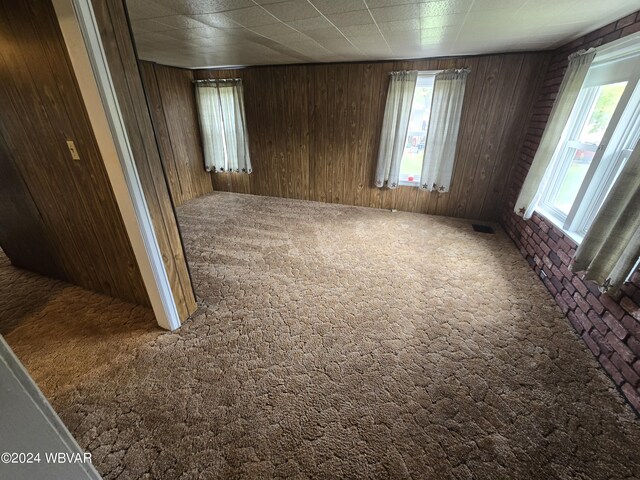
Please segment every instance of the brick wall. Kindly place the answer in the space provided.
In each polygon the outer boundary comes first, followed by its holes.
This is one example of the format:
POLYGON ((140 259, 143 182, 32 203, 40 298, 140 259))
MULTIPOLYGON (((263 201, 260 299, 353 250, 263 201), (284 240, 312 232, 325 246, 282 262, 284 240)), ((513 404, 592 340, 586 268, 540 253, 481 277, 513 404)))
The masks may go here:
POLYGON ((566 68, 568 55, 574 51, 602 45, 640 30, 640 12, 636 12, 565 45, 553 52, 546 79, 537 100, 523 145, 511 175, 501 223, 536 273, 543 271, 546 275, 544 283, 577 332, 636 412, 640 414, 640 272, 635 272, 630 284, 624 286, 620 294, 614 298, 606 294, 601 294, 593 281, 582 281, 581 276, 569 271, 568 267, 577 245, 542 216, 535 214, 528 222, 513 213, 513 207, 537 149, 566 68))

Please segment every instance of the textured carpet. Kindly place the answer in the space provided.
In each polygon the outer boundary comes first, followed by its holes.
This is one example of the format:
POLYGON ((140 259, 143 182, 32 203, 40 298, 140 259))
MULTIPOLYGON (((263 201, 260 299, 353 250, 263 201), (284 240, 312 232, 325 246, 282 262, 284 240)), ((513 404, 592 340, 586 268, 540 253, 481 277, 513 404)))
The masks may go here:
POLYGON ((147 311, 4 266, 0 268, 0 311, 9 311, 1 330, 82 446, 92 451, 97 468, 109 479, 158 478, 252 478, 607 479, 640 478, 640 424, 556 306, 551 297, 504 234, 491 235, 473 232, 469 221, 371 209, 232 194, 216 193, 184 204, 178 213, 200 305, 199 313, 174 334, 156 331, 147 311))

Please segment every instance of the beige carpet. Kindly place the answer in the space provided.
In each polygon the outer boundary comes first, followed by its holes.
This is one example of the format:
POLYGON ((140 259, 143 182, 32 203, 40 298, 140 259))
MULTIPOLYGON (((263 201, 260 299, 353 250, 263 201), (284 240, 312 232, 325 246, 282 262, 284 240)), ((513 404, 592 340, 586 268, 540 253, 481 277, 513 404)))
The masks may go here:
POLYGON ((548 293, 502 231, 493 236, 473 232, 468 221, 362 208, 217 193, 180 206, 178 213, 202 310, 174 335, 157 331, 147 311, 4 266, 0 268, 0 305, 6 337, 83 447, 89 449, 105 478, 219 479, 242 478, 615 479, 640 478, 640 423, 557 308, 548 293))

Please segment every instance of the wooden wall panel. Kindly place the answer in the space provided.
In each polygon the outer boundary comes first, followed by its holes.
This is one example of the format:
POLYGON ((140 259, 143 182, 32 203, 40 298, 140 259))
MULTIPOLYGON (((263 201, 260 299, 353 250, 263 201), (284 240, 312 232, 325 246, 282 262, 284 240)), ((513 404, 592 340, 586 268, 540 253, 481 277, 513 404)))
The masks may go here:
POLYGON ((548 52, 387 62, 256 67, 234 70, 195 70, 194 74, 197 79, 243 77, 244 83, 250 150, 254 172, 249 176, 222 174, 213 174, 213 189, 341 203, 488 220, 497 220, 505 183, 523 139, 523 132, 530 116, 531 108, 548 63, 548 52), (458 151, 450 193, 425 192, 413 187, 401 187, 395 190, 376 189, 373 183, 380 134, 390 71, 405 69, 428 70, 467 67, 471 69, 463 108, 458 151))
POLYGON ((193 84, 193 73, 189 70, 161 66, 146 62, 140 62, 140 68, 158 142, 162 163, 169 183, 170 191, 174 205, 179 205, 188 200, 213 191, 211 175, 205 171, 193 84))
POLYGON ((114 86, 149 211, 171 285, 173 294, 181 319, 187 318, 197 307, 173 206, 166 182, 149 108, 147 104, 128 22, 124 0, 93 0, 93 5, 114 86))
POLYGON ((92 290, 148 306, 148 297, 113 194, 79 91, 52 5, 49 1, 32 0, 17 2, 2 0, 0 6, 0 70, 2 77, 0 84, 0 135, 3 139, 0 157, 3 195, 10 195, 14 204, 11 214, 7 205, 3 205, 1 242, 4 250, 15 264, 60 278, 92 290), (80 160, 72 160, 66 141, 74 141, 80 160), (36 251, 35 241, 41 242, 41 251, 36 251))
POLYGON ((14 266, 52 277, 63 277, 62 270, 58 265, 56 261, 57 256, 52 246, 49 233, 25 183, 11 155, 2 135, 0 133, 0 245, 14 266))

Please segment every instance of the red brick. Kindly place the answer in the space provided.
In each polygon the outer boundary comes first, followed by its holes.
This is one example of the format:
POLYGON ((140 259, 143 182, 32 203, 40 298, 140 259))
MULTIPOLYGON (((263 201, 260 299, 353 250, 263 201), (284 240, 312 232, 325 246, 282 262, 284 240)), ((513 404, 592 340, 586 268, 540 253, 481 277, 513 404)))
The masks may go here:
POLYGON ((599 355, 598 360, 604 368, 609 374, 617 385, 619 386, 624 382, 624 378, 620 371, 616 367, 605 355, 599 355))
POLYGON ((551 293, 554 297, 558 292, 554 285, 553 284, 549 279, 550 278, 545 278, 543 281, 543 282, 547 288, 551 293))
POLYGON ((574 248, 575 248, 575 243, 572 242, 572 241, 565 237, 565 238, 560 239, 558 242, 559 249, 563 250, 571 255, 570 251, 574 248))
POLYGON ((576 291, 573 296, 575 303, 576 301, 577 306, 582 312, 586 313, 591 310, 590 306, 584 298, 577 292, 576 291))
POLYGON ((622 359, 618 354, 614 352, 611 358, 611 362, 615 365, 619 372, 621 373, 625 380, 635 387, 640 383, 640 378, 636 372, 625 362, 622 359))
POLYGON ((563 290, 563 286, 560 279, 551 275, 551 272, 547 272, 549 280, 550 280, 558 292, 560 292, 563 290))
POLYGON ((607 35, 602 38, 603 44, 609 43, 618 39, 621 35, 621 30, 616 30, 611 33, 607 35))
POLYGON ((630 384, 624 384, 621 388, 626 398, 636 411, 636 412, 640 412, 640 394, 637 389, 633 388, 630 384))
POLYGON ((593 328, 593 325, 585 313, 578 309, 577 309, 573 312, 578 322, 582 325, 584 330, 588 332, 589 331, 593 328))
POLYGON ((628 312, 631 316, 640 321, 640 307, 630 298, 625 296, 621 299, 620 304, 621 307, 628 312))
POLYGON ((619 339, 624 340, 628 333, 622 324, 612 315, 608 312, 605 312, 602 318, 604 322, 609 328, 619 339))
POLYGON ((570 293, 569 293, 566 289, 561 292, 561 295, 565 302, 568 306, 570 310, 574 310, 575 309, 577 305, 575 301, 573 299, 570 293))
POLYGON ((551 266, 551 271, 553 275, 554 276, 560 280, 562 280, 563 277, 564 279, 564 274, 561 272, 559 268, 558 268, 554 265, 551 266))
POLYGON ((629 337, 626 342, 628 347, 633 351, 636 356, 640 357, 640 341, 637 339, 633 337, 629 337))
POLYGON ((588 291, 587 287, 586 287, 581 279, 580 279, 577 275, 572 278, 572 283, 578 291, 583 297, 587 295, 588 291))
POLYGON ((572 325, 579 335, 584 331, 584 327, 582 324, 578 319, 575 314, 576 313, 569 311, 571 312, 568 312, 567 316, 572 325))
POLYGON ((569 311, 569 307, 563 298, 561 294, 556 294, 555 297, 556 302, 559 306, 563 313, 565 314, 569 311))
POLYGON ((606 356, 610 356, 614 351, 607 341, 597 330, 593 329, 589 334, 589 335, 598 346, 600 351, 606 356))
POLYGON ((600 353, 600 349, 598 344, 594 341, 590 335, 585 332, 581 336, 583 340, 588 347, 595 356, 598 356, 600 353))
POLYGON ((587 302, 590 304, 594 311, 595 311, 600 315, 604 312, 604 307, 600 301, 591 293, 589 293, 586 298, 587 302))
POLYGON ((635 359, 635 354, 630 350, 628 346, 619 339, 611 332, 606 335, 605 339, 610 346, 619 354, 626 363, 632 363, 635 359))
POLYGON ((640 322, 639 322, 629 315, 625 315, 622 319, 621 322, 625 328, 629 331, 632 336, 639 340, 640 340, 640 322))
POLYGON ((599 297, 601 294, 598 284, 591 280, 586 280, 584 283, 587 288, 594 296, 599 297))
POLYGON ((622 18, 622 19, 618 20, 615 27, 617 30, 625 27, 634 23, 635 21, 636 16, 636 12, 634 12, 634 13, 622 18))
POLYGON ((576 289, 568 278, 566 278, 562 280, 562 283, 566 291, 571 295, 572 295, 575 293, 576 289))
POLYGON ((636 372, 636 373, 640 374, 640 360, 637 360, 633 365, 633 367, 636 372))
POLYGON ((606 335, 609 329, 598 314, 592 310, 587 314, 591 322, 594 326, 602 335, 606 335))
POLYGON ((607 294, 602 294, 599 298, 599 300, 605 308, 607 310, 612 314, 615 318, 620 319, 624 316, 624 310, 620 306, 617 301, 612 298, 607 294))
POLYGON ((638 22, 624 28, 621 33, 621 37, 625 37, 626 36, 637 32, 640 31, 640 22, 638 22))

